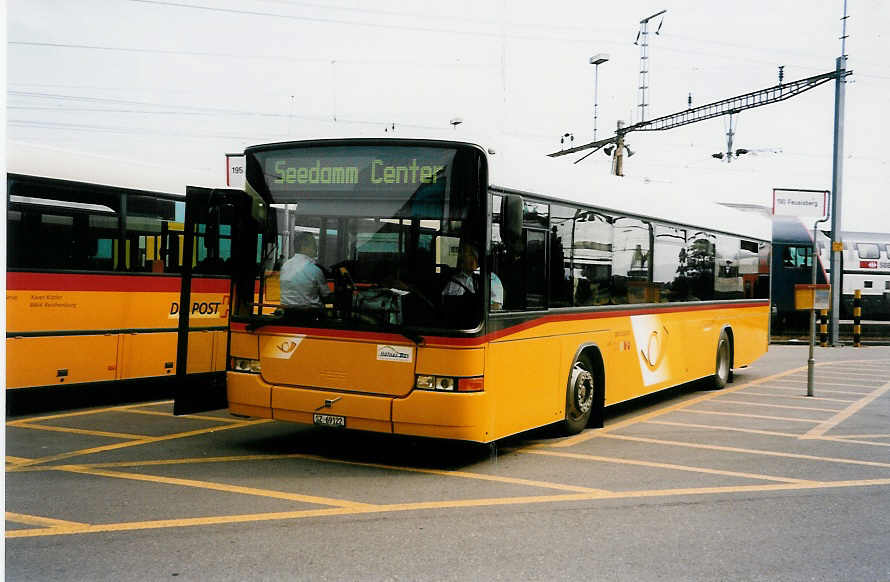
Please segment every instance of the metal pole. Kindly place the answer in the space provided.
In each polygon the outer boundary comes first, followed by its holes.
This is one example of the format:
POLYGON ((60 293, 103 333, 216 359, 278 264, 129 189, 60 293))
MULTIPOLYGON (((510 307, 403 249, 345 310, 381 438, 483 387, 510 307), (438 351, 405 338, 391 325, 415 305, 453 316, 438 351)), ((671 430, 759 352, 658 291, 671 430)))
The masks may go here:
POLYGON ((807 370, 807 396, 810 397, 814 396, 814 367, 815 363, 814 356, 815 334, 816 326, 815 293, 815 287, 817 280, 817 229, 817 225, 821 222, 827 221, 828 217, 815 221, 813 229, 813 239, 811 261, 812 265, 811 272, 811 279, 813 298, 813 304, 810 310, 810 331, 809 354, 807 370))
POLYGON ((646 93, 648 78, 648 18, 641 22, 641 60, 639 88, 640 92, 640 122, 645 121, 646 93))
POLYGON ((599 64, 595 64, 595 81, 594 104, 594 118, 593 139, 594 143, 596 140, 597 130, 598 108, 598 68, 599 64))
POLYGON ((844 121, 846 62, 846 56, 842 55, 836 61, 833 166, 832 188, 831 257, 831 330, 832 346, 840 346, 839 327, 840 300, 842 292, 842 250, 835 250, 835 243, 841 242, 842 216, 843 143, 844 121))
POLYGON ((615 151, 613 155, 613 174, 619 176, 623 176, 623 159, 624 137, 624 133, 622 130, 624 123, 620 119, 617 123, 615 151))
POLYGON ((733 125, 733 115, 731 112, 728 117, 727 147, 726 158, 726 163, 731 163, 732 158, 733 136, 734 138, 733 125))

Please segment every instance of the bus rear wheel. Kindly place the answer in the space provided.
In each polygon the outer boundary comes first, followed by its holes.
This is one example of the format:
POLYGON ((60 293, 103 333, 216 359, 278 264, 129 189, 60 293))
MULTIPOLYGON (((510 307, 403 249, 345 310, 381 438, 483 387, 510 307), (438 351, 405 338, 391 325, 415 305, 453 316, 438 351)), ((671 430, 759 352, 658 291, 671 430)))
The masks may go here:
POLYGON ((570 435, 579 433, 588 425, 595 403, 596 384, 591 365, 589 361, 585 356, 581 356, 574 364, 570 373, 566 398, 566 414, 562 426, 564 433, 570 435))
POLYGON ((731 347, 729 337, 726 330, 722 330, 720 335, 717 346, 715 362, 715 372, 710 381, 710 389, 722 389, 730 381, 731 375, 731 347))

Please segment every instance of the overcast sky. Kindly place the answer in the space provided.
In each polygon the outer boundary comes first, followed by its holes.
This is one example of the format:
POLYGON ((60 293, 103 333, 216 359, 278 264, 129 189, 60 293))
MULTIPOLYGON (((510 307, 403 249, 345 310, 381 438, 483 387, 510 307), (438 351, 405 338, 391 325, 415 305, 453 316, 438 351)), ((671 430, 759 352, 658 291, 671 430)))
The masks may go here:
MULTIPOLYGON (((576 144, 592 140, 594 69, 587 61, 592 54, 609 53, 610 60, 599 67, 599 138, 611 136, 617 120, 639 122, 638 93, 641 48, 633 44, 642 18, 667 8, 659 35, 650 35, 650 119, 686 108, 689 92, 697 106, 777 84, 780 64, 788 81, 831 71, 839 54, 843 0, 754 0, 731 3, 666 0, 528 2, 500 0, 405 1, 175 0, 8 0, 7 145, 12 172, 23 156, 87 155, 111 168, 140 164, 147 176, 163 174, 167 182, 146 178, 145 188, 191 180, 212 186, 225 184, 224 154, 258 143, 338 135, 380 136, 395 123, 395 136, 435 132, 451 137, 481 133, 525 141, 543 154, 559 149, 559 136, 572 131, 576 144), (465 122, 455 130, 448 125, 454 116, 465 122)), ((726 116, 666 132, 632 133, 627 140, 636 155, 625 163, 627 175, 686 184, 691 202, 702 199, 771 204, 771 187, 831 189, 834 88, 831 82, 788 101, 739 114, 733 147, 757 150, 728 164, 710 156, 726 149, 726 116)), ((890 231, 890 168, 881 145, 890 133, 890 66, 886 59, 890 4, 882 0, 850 0, 847 50, 853 83, 847 85, 843 223, 847 230, 890 231)), ((609 172, 609 159, 599 153, 584 162, 609 172)))

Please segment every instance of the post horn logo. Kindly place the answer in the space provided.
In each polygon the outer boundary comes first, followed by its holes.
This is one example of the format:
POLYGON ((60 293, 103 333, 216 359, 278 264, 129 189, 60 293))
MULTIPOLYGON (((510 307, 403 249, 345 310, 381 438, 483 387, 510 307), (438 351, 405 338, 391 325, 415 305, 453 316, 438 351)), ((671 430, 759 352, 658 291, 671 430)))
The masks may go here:
POLYGON ((666 346, 668 335, 667 328, 663 327, 663 334, 659 334, 659 330, 654 330, 650 333, 646 347, 641 349, 641 354, 651 371, 655 371, 660 365, 666 354, 666 346))
POLYGON ((290 340, 285 340, 276 346, 279 351, 286 354, 293 352, 297 346, 297 343, 290 340))

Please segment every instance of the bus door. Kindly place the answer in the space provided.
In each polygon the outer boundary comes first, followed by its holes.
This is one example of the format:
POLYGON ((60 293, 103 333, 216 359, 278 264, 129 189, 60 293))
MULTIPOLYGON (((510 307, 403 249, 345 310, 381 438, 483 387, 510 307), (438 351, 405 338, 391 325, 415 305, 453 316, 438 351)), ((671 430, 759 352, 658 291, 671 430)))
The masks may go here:
POLYGON ((212 189, 188 186, 186 192, 186 204, 180 252, 182 257, 180 296, 179 300, 176 372, 177 377, 174 394, 174 414, 179 415, 227 407, 225 379, 226 361, 228 353, 228 327, 231 292, 231 277, 232 251, 238 229, 235 223, 246 198, 244 191, 212 189))

